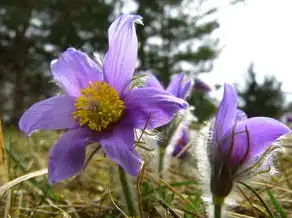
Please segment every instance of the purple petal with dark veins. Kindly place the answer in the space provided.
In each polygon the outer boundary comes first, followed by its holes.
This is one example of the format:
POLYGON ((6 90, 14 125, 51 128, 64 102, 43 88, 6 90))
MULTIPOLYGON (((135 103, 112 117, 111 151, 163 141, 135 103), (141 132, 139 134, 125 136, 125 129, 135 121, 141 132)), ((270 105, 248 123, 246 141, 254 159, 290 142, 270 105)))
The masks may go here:
POLYGON ((56 96, 51 98, 41 101, 33 105, 24 113, 19 122, 19 128, 23 131, 29 136, 33 131, 40 130, 48 130, 65 129, 74 128, 78 126, 78 124, 73 118, 72 112, 75 110, 74 106, 75 98, 70 96, 56 96))
POLYGON ((105 80, 108 83, 118 91, 122 94, 129 86, 136 66, 137 60, 138 44, 137 37, 135 27, 135 23, 142 23, 142 17, 137 15, 121 15, 113 22, 109 28, 108 32, 109 42, 109 48, 105 56, 104 61, 103 69, 105 80))
POLYGON ((233 149, 231 159, 231 165, 236 165, 241 159, 242 161, 246 152, 248 152, 247 156, 243 163, 245 163, 262 153, 266 151, 272 143, 276 141, 279 137, 288 133, 291 131, 287 126, 280 122, 274 119, 266 117, 256 117, 250 118, 239 122, 236 128, 236 133, 243 132, 240 134, 236 134, 235 137, 233 149), (248 135, 246 132, 246 127, 248 131, 248 135))
POLYGON ((163 90, 155 88, 149 87, 151 88, 144 88, 134 89, 125 96, 126 109, 124 118, 126 122, 133 126, 134 128, 143 129, 148 120, 147 128, 156 128, 160 126, 164 125, 170 122, 174 115, 181 110, 188 108, 188 103, 182 99, 176 97, 163 90))
POLYGON ((233 86, 225 83, 224 88, 224 95, 217 112, 216 117, 214 128, 213 137, 213 141, 218 145, 223 138, 227 135, 231 135, 231 133, 232 129, 235 124, 237 113, 237 94, 233 86))
POLYGON ((51 70, 54 78, 61 87, 62 87, 66 94, 73 96, 80 96, 80 90, 84 88, 88 87, 90 81, 92 82, 100 80, 103 80, 103 75, 101 70, 97 64, 89 57, 84 53, 73 48, 69 48, 64 52, 63 52, 59 58, 52 61, 51 64, 51 70))
POLYGON ((77 129, 71 129, 64 133, 64 134, 54 147, 50 150, 49 157, 49 170, 48 175, 49 181, 52 185, 57 182, 68 178, 74 176, 77 172, 81 170, 84 164, 85 158, 85 148, 89 141, 90 136, 91 132, 84 128, 79 128, 77 129))
POLYGON ((101 134, 99 141, 101 144, 103 149, 108 157, 122 167, 125 171, 127 173, 133 176, 137 176, 141 167, 142 161, 138 154, 134 150, 134 132, 133 127, 128 126, 121 123, 116 125, 113 130, 109 132, 101 134))

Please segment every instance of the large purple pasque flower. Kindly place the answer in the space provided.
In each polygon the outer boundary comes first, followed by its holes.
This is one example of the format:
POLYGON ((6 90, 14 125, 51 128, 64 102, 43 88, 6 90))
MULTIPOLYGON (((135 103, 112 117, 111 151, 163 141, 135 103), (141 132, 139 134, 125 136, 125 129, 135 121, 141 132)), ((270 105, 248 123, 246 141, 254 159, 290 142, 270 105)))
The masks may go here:
MULTIPOLYGON (((193 80, 190 80, 184 81, 185 77, 184 73, 180 73, 173 76, 169 84, 165 90, 170 93, 179 98, 185 99, 186 98, 189 91, 193 85, 193 80)), ((148 72, 141 72, 140 75, 142 75, 146 76, 146 80, 145 85, 147 87, 154 87, 164 90, 164 88, 160 82, 158 80, 152 73, 148 72)))
POLYGON ((92 142, 99 142, 108 157, 118 164, 128 173, 134 176, 138 174, 142 161, 134 149, 134 129, 143 129, 147 122, 147 128, 156 128, 169 122, 175 113, 182 109, 186 109, 188 105, 184 100, 177 98, 162 90, 155 88, 129 88, 137 60, 137 51, 138 45, 135 27, 135 23, 142 23, 142 18, 137 15, 122 15, 113 22, 108 30, 109 48, 105 56, 101 67, 84 53, 73 48, 67 49, 59 58, 51 62, 51 69, 54 80, 63 88, 64 95, 56 96, 37 103, 30 107, 21 118, 19 124, 20 129, 28 135, 37 130, 67 129, 65 133, 49 153, 49 182, 54 183, 74 175, 83 167, 85 159, 85 146, 92 142))
POLYGON ((277 147, 274 143, 278 138, 289 133, 290 129, 282 123, 274 119, 266 117, 255 117, 247 119, 246 114, 242 111, 237 109, 237 95, 234 87, 228 84, 225 84, 224 89, 224 95, 217 112, 215 121, 211 127, 212 133, 212 140, 209 141, 208 150, 211 172, 211 182, 210 186, 212 194, 218 198, 225 198, 231 191, 234 181, 247 176, 254 172, 261 173, 261 166, 265 166, 265 162, 270 161, 269 158, 265 158, 267 153, 271 153, 273 149, 277 147))

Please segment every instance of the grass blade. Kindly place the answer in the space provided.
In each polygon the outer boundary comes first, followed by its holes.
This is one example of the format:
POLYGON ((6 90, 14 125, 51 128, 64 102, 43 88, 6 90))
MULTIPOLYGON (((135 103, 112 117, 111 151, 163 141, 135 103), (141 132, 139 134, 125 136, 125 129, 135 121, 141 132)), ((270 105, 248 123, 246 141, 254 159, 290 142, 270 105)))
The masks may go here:
POLYGON ((238 182, 250 190, 259 200, 263 205, 265 208, 270 217, 274 218, 274 217, 273 213, 272 213, 267 205, 261 197, 253 188, 246 184, 242 182, 238 182))
POLYGON ((27 180, 35 177, 42 176, 48 173, 48 169, 41 169, 43 170, 36 171, 17 178, 1 186, 0 187, 0 196, 2 196, 7 190, 20 183, 27 180))
POLYGON ((8 168, 7 163, 5 150, 4 143, 4 137, 3 133, 1 119, 1 115, 0 118, 0 185, 4 184, 9 181, 8 174, 8 168))
POLYGON ((279 214, 281 218, 287 218, 287 214, 285 213, 283 209, 278 202, 273 194, 271 190, 267 190, 268 195, 276 210, 279 214))

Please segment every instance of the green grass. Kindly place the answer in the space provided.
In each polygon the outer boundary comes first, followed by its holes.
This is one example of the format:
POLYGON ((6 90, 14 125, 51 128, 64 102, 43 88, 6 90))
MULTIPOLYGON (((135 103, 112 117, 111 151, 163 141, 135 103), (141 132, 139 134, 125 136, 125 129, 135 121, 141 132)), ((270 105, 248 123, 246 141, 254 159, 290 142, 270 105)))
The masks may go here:
MULTIPOLYGON (((43 218, 56 217, 74 217, 78 218, 89 217, 124 217, 115 205, 127 213, 127 211, 118 181, 118 171, 114 163, 104 157, 101 149, 89 163, 86 169, 73 178, 52 186, 48 184, 46 175, 40 176, 23 181, 9 189, 1 198, 0 211, 0 216, 6 212, 11 217, 39 217, 43 218), (108 195, 110 190, 112 198, 108 195)), ((208 205, 202 201, 202 191, 196 170, 193 166, 181 165, 176 161, 172 163, 167 179, 162 181, 147 168, 140 183, 141 199, 140 206, 143 211, 144 217, 207 217, 208 205), (181 169, 181 166, 188 166, 189 168, 181 169)), ((255 194, 244 186, 240 186, 243 193, 237 191, 236 198, 240 200, 231 207, 228 207, 228 217, 270 217, 269 212, 275 217, 292 217, 292 160, 291 151, 287 148, 287 155, 281 157, 279 161, 279 176, 271 182, 258 183, 254 182, 248 183, 257 194, 255 194)), ((32 172, 47 168, 47 158, 49 149, 56 143, 62 132, 45 132, 37 133, 28 139, 21 133, 16 131, 5 132, 5 145, 9 174, 9 181, 32 172)), ((88 150, 88 157, 94 149, 92 145, 88 150)), ((133 177, 133 185, 137 181, 133 177)))

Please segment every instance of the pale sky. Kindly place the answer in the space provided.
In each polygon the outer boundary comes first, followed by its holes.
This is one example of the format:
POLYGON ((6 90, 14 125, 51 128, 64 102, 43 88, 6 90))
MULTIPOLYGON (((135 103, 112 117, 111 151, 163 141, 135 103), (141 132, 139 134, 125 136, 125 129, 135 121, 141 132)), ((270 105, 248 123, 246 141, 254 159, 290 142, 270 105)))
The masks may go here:
MULTIPOLYGON (((222 83, 226 82, 244 84, 246 69, 253 60, 255 69, 257 73, 257 79, 262 80, 265 75, 275 75, 278 81, 283 82, 282 89, 286 92, 291 92, 291 94, 287 94, 287 100, 292 101, 292 82, 291 78, 292 66, 291 58, 292 44, 292 26, 291 22, 292 18, 292 0, 247 0, 247 4, 240 3, 234 6, 224 8, 219 11, 219 18, 220 28, 218 32, 221 44, 225 46, 220 56, 214 63, 214 68, 212 72, 199 76, 206 82, 212 85, 216 83, 222 83)), ((215 97, 222 97, 222 90, 211 94, 215 97)))
MULTIPOLYGON (((282 89, 286 94, 286 101, 292 101, 292 80, 289 79, 292 72, 292 62, 290 63, 292 48, 292 0, 245 0, 245 3, 240 3, 231 6, 227 4, 231 0, 209 0, 205 5, 210 6, 227 5, 220 8, 217 17, 221 27, 215 31, 220 40, 220 45, 225 46, 218 59, 214 61, 214 70, 210 73, 202 74, 198 77, 203 79, 206 83, 214 87, 215 84, 223 84, 224 82, 233 83, 238 83, 240 87, 244 86, 246 76, 246 71, 250 63, 253 62, 255 71, 257 74, 257 80, 261 82, 265 75, 275 75, 276 79, 283 83, 282 89)), ((129 4, 127 0, 127 5, 122 12, 127 13, 135 7, 135 4, 129 4)), ((211 93, 211 97, 221 98, 223 90, 219 90, 211 93)))

